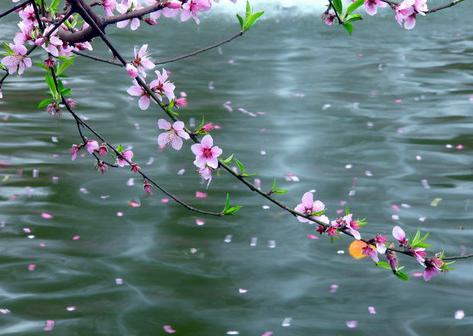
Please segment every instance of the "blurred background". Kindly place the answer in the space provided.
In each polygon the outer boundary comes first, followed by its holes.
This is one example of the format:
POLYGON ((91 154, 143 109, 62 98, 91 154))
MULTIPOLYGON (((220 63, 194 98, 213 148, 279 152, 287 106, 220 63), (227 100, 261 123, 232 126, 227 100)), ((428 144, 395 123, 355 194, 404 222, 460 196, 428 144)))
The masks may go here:
MULTIPOLYGON (((47 95, 42 72, 31 68, 25 76, 8 78, 0 106, 0 335, 35 335, 43 332, 45 320, 55 320, 54 335, 163 335, 175 329, 177 335, 207 336, 228 335, 260 335, 269 330, 275 335, 473 335, 473 261, 457 262, 456 270, 426 283, 416 277, 405 283, 366 260, 354 261, 347 253, 349 240, 308 239, 315 227, 301 222, 255 195, 227 174, 216 175, 208 189, 199 181, 188 142, 180 152, 158 149, 156 120, 164 116, 157 107, 143 112, 125 91, 131 84, 128 75, 118 68, 77 58, 67 80, 82 116, 112 143, 133 146, 137 162, 160 183, 191 204, 218 211, 223 207, 226 191, 231 193, 233 203, 244 205, 237 216, 220 219, 199 216, 165 200, 159 192, 147 198, 140 182, 126 169, 99 174, 88 156, 72 162, 67 149, 80 141, 73 120, 65 113, 56 119, 35 107, 47 95), (458 309, 466 312, 463 320, 453 318, 458 309), (196 191, 207 192, 207 199, 196 198, 196 191), (371 305, 377 314, 368 313, 371 305)), ((226 157, 232 153, 262 180, 262 189, 269 190, 274 179, 290 192, 277 198, 294 207, 304 192, 315 189, 317 198, 325 202, 330 218, 347 205, 357 217, 369 220, 361 235, 390 234, 393 225, 401 225, 407 232, 430 231, 432 246, 451 255, 472 252, 473 59, 472 6, 468 1, 453 8, 419 19, 414 31, 401 30, 388 7, 378 16, 357 23, 351 37, 340 27, 326 27, 319 18, 324 1, 254 1, 255 10, 267 11, 262 20, 245 36, 217 50, 166 66, 178 91, 188 92, 189 107, 180 116, 189 126, 199 122, 202 116, 222 127, 212 135, 226 157)), ((162 19, 156 27, 143 27, 138 33, 109 27, 108 34, 119 50, 130 58, 134 47, 148 43, 154 60, 177 55, 228 37, 240 29, 235 15, 244 5, 222 0, 215 10, 202 16, 201 25, 162 19)), ((11 41, 16 30, 16 14, 0 22, 0 40, 11 41)), ((401 259, 409 273, 422 270, 413 260, 401 259)), ((94 41, 94 54, 110 57, 100 41, 94 41)), ((11 4, 2 0, 0 11, 11 4)))

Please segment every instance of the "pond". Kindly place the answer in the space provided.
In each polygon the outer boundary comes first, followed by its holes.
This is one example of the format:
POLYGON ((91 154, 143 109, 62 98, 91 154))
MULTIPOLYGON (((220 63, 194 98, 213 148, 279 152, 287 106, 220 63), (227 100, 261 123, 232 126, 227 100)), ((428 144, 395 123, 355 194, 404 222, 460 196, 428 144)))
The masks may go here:
MULTIPOLYGON (((77 112, 112 143, 132 147, 144 171, 181 198, 193 205, 216 211, 222 209, 228 191, 234 203, 244 206, 236 216, 217 218, 196 215, 168 201, 159 192, 146 196, 141 182, 126 169, 99 174, 88 156, 71 162, 69 147, 80 140, 73 120, 65 113, 57 118, 35 108, 47 96, 42 74, 37 68, 6 82, 0 108, 0 313, 0 335, 35 335, 43 331, 45 320, 55 320, 54 335, 163 335, 172 329, 179 335, 261 335, 268 330, 278 335, 455 335, 473 335, 473 261, 459 261, 454 270, 427 283, 415 277, 405 283, 366 260, 355 261, 346 253, 350 240, 309 239, 315 227, 301 222, 253 193, 225 172, 216 175, 208 188, 199 179, 188 142, 181 151, 158 149, 156 121, 164 116, 157 107, 142 112, 125 90, 131 85, 128 75, 119 68, 78 58, 66 79, 78 103, 77 112), (453 317, 458 309, 466 312, 462 321, 453 317), (196 198, 196 192, 207 192, 207 198, 196 198)), ((212 133, 225 158, 233 153, 261 180, 263 190, 269 190, 274 179, 290 192, 277 198, 294 208, 303 193, 311 189, 326 204, 330 218, 345 207, 369 222, 362 235, 390 234, 393 225, 401 225, 407 232, 428 231, 433 246, 452 255, 473 251, 473 158, 473 34, 470 29, 473 10, 469 2, 419 20, 415 31, 403 31, 386 8, 381 15, 357 24, 352 38, 340 27, 327 27, 320 22, 321 6, 280 7, 281 2, 254 3, 256 8, 266 10, 265 18, 244 36, 220 48, 183 61, 165 65, 178 89, 188 94, 189 106, 180 113, 187 125, 199 123, 202 117, 222 127, 212 133)), ((109 27, 110 38, 128 58, 135 47, 147 43, 155 60, 191 51, 238 32, 237 9, 227 4, 204 16, 200 25, 162 20, 157 27, 144 27, 138 34, 109 27)), ((0 22, 0 40, 10 40, 15 30, 15 16, 0 22)), ((110 57, 101 41, 94 41, 94 54, 110 57)), ((420 269, 414 261, 402 259, 409 274, 420 269)))

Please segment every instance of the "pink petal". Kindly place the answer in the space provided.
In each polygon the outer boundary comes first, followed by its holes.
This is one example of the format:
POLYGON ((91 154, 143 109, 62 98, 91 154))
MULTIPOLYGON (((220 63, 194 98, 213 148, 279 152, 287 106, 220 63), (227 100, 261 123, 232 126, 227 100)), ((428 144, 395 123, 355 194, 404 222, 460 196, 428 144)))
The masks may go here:
POLYGON ((163 328, 165 332, 171 334, 176 333, 176 331, 169 325, 164 325, 163 328))
POLYGON ((206 148, 209 148, 213 146, 213 139, 211 135, 206 135, 202 138, 201 142, 202 146, 206 148))
POLYGON ((158 125, 159 129, 168 130, 172 129, 171 128, 171 123, 164 119, 159 119, 158 121, 158 125))
POLYGON ((400 241, 404 240, 406 236, 404 231, 401 227, 397 226, 395 226, 392 231, 392 234, 395 239, 399 241, 400 241))
POLYGON ((172 139, 171 144, 171 146, 176 150, 180 150, 182 148, 183 142, 182 138, 176 136, 172 139))
POLYGON ((42 218, 45 219, 52 219, 53 217, 53 215, 49 213, 45 212, 44 211, 41 215, 42 218))
POLYGON ((305 208, 310 209, 313 207, 313 202, 314 204, 313 198, 313 194, 310 192, 305 192, 302 198, 302 204, 303 204, 305 208))
POLYGON ((192 151, 194 155, 200 155, 202 152, 202 145, 200 144, 195 144, 191 146, 191 151, 192 151))
POLYGON ((139 101, 138 103, 141 110, 147 110, 149 108, 150 104, 150 98, 148 96, 144 95, 139 99, 139 101))
POLYGON ((44 329, 42 330, 47 331, 52 331, 54 329, 55 325, 55 321, 53 320, 46 320, 44 329))

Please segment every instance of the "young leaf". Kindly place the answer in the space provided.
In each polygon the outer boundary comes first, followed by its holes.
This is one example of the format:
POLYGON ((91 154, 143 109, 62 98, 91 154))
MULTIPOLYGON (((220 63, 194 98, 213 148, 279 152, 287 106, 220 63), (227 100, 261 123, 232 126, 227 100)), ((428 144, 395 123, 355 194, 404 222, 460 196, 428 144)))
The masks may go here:
POLYGON ((353 12, 357 9, 364 4, 365 0, 357 0, 353 2, 348 6, 345 16, 347 16, 353 12))
POLYGON ((384 269, 391 270, 391 268, 389 264, 385 261, 378 261, 380 262, 376 263, 377 266, 384 269))
POLYGON ((346 29, 349 34, 350 35, 351 35, 353 31, 353 27, 351 23, 344 23, 343 25, 345 29, 346 29))
POLYGON ((246 31, 254 25, 259 18, 260 17, 264 14, 264 11, 262 11, 250 15, 247 19, 244 25, 243 30, 246 31))
POLYGON ((50 98, 46 98, 48 99, 44 99, 37 105, 38 109, 42 109, 48 106, 53 100, 50 98))
POLYGON ((404 281, 408 281, 409 279, 409 277, 407 273, 400 271, 399 271, 394 274, 400 279, 404 281))
POLYGON ((251 6, 249 0, 247 0, 246 7, 246 18, 247 20, 250 15, 251 15, 252 11, 251 6))
POLYGON ((246 169, 243 163, 237 159, 234 159, 235 163, 237 166, 241 174, 244 174, 246 170, 246 169))
POLYGON ((343 5, 341 0, 332 0, 332 4, 337 13, 341 15, 343 11, 343 5))
POLYGON ((59 57, 59 58, 61 61, 60 65, 57 66, 57 68, 56 72, 57 76, 61 76, 74 62, 74 57, 59 57))
POLYGON ((233 206, 223 212, 225 213, 223 214, 228 215, 233 215, 241 209, 241 206, 233 206))
POLYGON ((223 163, 228 164, 232 162, 234 155, 235 154, 231 154, 230 156, 223 160, 223 163))
POLYGON ((279 194, 281 195, 287 193, 287 190, 282 188, 277 187, 276 180, 274 178, 271 190, 271 193, 275 194, 279 194))
POLYGON ((243 30, 244 24, 244 19, 238 14, 236 15, 240 24, 242 30, 243 30))
POLYGON ((345 20, 344 22, 348 23, 358 21, 363 19, 361 14, 351 14, 353 15, 348 15, 345 20))
POLYGON ((226 215, 232 215, 234 214, 241 209, 241 206, 231 206, 229 193, 227 193, 226 198, 224 209, 222 211, 223 214, 226 215))

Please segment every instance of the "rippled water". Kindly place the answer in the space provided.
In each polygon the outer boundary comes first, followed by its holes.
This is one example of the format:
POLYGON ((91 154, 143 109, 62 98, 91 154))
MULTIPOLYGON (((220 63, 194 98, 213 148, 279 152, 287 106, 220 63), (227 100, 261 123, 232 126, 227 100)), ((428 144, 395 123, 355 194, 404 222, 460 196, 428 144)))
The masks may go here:
MULTIPOLYGON (((160 193, 146 198, 139 181, 132 187, 128 171, 112 171, 101 177, 88 157, 71 162, 67 149, 79 140, 71 117, 52 118, 34 106, 46 95, 39 71, 29 71, 24 79, 10 78, 4 89, 5 98, 0 104, 1 149, 0 154, 0 307, 11 311, 0 315, 0 335, 32 335, 42 332, 45 320, 56 320, 55 335, 164 335, 163 325, 171 325, 179 335, 210 336, 236 331, 243 335, 260 335, 266 330, 278 335, 441 335, 473 335, 472 262, 459 262, 455 271, 426 283, 417 279, 404 283, 366 261, 356 262, 344 253, 349 241, 307 240, 314 227, 300 223, 250 192, 225 173, 213 180, 205 200, 195 199, 195 191, 205 191, 194 169, 188 144, 182 152, 159 151, 156 145, 158 109, 141 112, 124 91, 131 84, 126 74, 114 67, 78 60, 70 72, 69 82, 79 103, 78 112, 114 144, 132 145, 142 167, 185 201, 217 211, 222 207, 225 193, 230 190, 235 203, 245 205, 238 216, 222 219, 199 217, 173 204, 162 203, 160 193), (358 328, 349 330, 345 321, 358 320, 358 328), (463 308, 465 319, 454 320, 454 313, 463 308), (128 206, 130 200, 142 202, 138 209, 128 206), (375 306, 377 315, 368 314, 368 306, 375 306), (339 285, 335 294, 329 291, 333 284, 339 285), (205 220, 205 225, 196 225, 197 218, 205 220), (41 218, 46 211, 53 219, 41 218)), ((472 4, 466 3, 446 12, 421 19, 415 32, 403 32, 388 15, 361 22, 351 39, 340 29, 324 27, 318 20, 318 13, 288 16, 274 12, 243 38, 222 48, 167 67, 178 88, 189 93, 189 108, 181 113, 186 123, 203 115, 223 127, 214 137, 226 154, 234 153, 263 180, 263 188, 269 188, 273 177, 290 192, 280 199, 295 206, 303 192, 314 188, 333 216, 344 200, 354 213, 369 220, 365 233, 389 233, 394 222, 411 231, 417 228, 431 232, 431 242, 451 255, 473 250, 472 189, 473 34, 471 28, 472 4), (293 172, 301 182, 286 182, 283 175, 293 172), (233 113, 222 107, 227 100, 232 102, 233 113), (437 207, 430 206, 434 198, 442 198, 437 207)), ((135 44, 149 43, 155 59, 175 55, 228 36, 239 28, 231 16, 208 16, 200 26, 164 22, 157 28, 145 28, 142 35, 110 29, 110 36, 129 57, 135 44)), ((0 24, 1 39, 11 36, 13 25, 0 24)), ((95 42, 96 53, 107 55, 103 45, 95 42)), ((418 270, 416 263, 406 261, 409 272, 418 270)))

